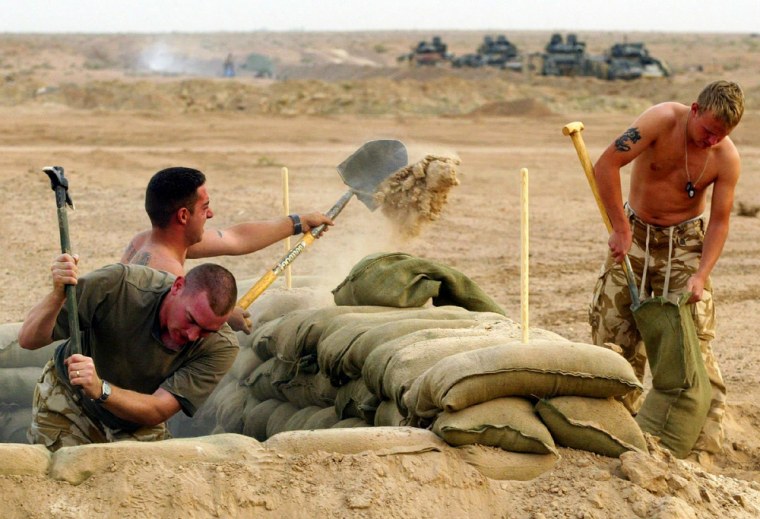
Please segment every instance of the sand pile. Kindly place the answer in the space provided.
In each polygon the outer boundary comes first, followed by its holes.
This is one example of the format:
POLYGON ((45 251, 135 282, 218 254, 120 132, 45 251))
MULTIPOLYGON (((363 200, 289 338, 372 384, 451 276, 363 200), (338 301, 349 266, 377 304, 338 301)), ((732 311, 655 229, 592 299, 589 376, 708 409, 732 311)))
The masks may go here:
POLYGON ((382 184, 375 195, 375 200, 382 209, 383 214, 390 219, 400 234, 405 237, 413 237, 419 235, 424 224, 437 220, 446 204, 449 190, 460 183, 457 177, 457 169, 460 164, 460 159, 427 155, 424 159, 397 171, 382 184))

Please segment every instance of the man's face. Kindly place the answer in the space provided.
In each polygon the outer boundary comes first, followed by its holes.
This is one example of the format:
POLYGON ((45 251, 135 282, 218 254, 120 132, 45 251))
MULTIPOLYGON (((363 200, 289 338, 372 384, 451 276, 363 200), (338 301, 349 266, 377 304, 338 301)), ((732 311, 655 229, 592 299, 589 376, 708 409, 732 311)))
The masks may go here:
POLYGON ((205 292, 199 292, 192 294, 187 292, 184 282, 184 278, 178 278, 172 286, 170 294, 165 301, 167 307, 161 323, 161 339, 165 346, 173 350, 178 350, 186 344, 207 336, 221 328, 227 320, 230 315, 218 316, 211 309, 205 292))
POLYGON ((187 234, 193 244, 201 241, 204 231, 205 224, 207 220, 213 217, 213 212, 210 207, 210 199, 205 185, 198 187, 197 192, 198 196, 189 217, 187 224, 187 234))
POLYGON ((719 118, 715 117, 710 110, 706 110, 700 114, 696 103, 692 108, 694 115, 694 119, 692 127, 692 138, 694 143, 701 148, 705 149, 716 145, 729 135, 732 129, 727 127, 719 118))

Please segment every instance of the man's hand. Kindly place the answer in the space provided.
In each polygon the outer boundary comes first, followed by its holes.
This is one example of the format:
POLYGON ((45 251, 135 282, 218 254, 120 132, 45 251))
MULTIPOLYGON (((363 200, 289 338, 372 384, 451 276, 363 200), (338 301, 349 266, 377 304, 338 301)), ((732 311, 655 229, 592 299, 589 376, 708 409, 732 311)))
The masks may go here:
POLYGON ((622 231, 613 230, 609 238, 608 243, 613 259, 618 263, 622 263, 632 244, 632 233, 629 228, 622 231))
POLYGON ((68 376, 71 383, 73 385, 82 387, 84 394, 89 398, 96 399, 101 396, 102 381, 98 375, 95 368, 93 358, 78 354, 74 354, 63 361, 68 369, 68 376))
POLYGON ((234 331, 242 331, 249 336, 251 332, 251 323, 249 319, 250 315, 248 311, 236 306, 233 310, 227 322, 234 331))
POLYGON ((334 225, 334 221, 322 213, 317 212, 300 215, 303 232, 304 234, 309 232, 313 228, 317 227, 323 224, 327 225, 325 228, 318 237, 320 237, 327 231, 327 226, 331 226, 334 225))
POLYGON ((692 293, 692 295, 688 301, 688 303, 695 303, 702 300, 702 298, 705 281, 700 278, 696 273, 690 277, 687 281, 686 289, 692 293))
POLYGON ((79 255, 63 254, 55 258, 51 266, 51 270, 53 282, 54 291, 63 295, 65 292, 65 285, 76 285, 78 276, 78 267, 79 255))

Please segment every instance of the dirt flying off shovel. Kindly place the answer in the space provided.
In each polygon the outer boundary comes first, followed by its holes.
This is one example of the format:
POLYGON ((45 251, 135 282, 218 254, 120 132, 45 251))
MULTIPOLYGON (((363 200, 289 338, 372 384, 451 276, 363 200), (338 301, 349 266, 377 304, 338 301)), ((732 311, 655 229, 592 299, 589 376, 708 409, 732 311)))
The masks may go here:
MULTIPOLYGON (((43 172, 47 174, 50 179, 52 188, 55 194, 62 253, 72 254, 71 248, 67 217, 67 205, 73 209, 74 205, 68 193, 68 180, 64 176, 64 168, 59 166, 43 167, 43 172)), ((66 299, 66 306, 70 333, 71 353, 81 353, 81 344, 75 285, 66 285, 65 289, 66 299)))
MULTIPOLYGON (((404 144, 396 140, 374 140, 366 143, 356 151, 337 167, 340 176, 349 189, 333 206, 325 215, 334 220, 354 195, 373 212, 377 207, 374 198, 374 194, 381 183, 393 173, 407 165, 408 157, 404 144)), ((237 306, 245 309, 266 290, 285 269, 316 239, 325 228, 324 224, 311 230, 268 272, 258 280, 238 302, 237 306)))

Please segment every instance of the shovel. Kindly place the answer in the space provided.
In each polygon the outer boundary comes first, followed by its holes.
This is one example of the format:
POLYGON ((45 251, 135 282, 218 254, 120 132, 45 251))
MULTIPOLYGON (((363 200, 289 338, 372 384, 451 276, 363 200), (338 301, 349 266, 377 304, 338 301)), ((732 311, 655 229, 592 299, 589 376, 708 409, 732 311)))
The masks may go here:
MULTIPOLYGON (((334 220, 354 195, 373 212, 377 207, 374 198, 374 194, 381 183, 393 173, 408 164, 407 150, 402 142, 395 140, 377 140, 367 142, 357 150, 337 167, 340 176, 349 189, 333 206, 325 215, 334 220)), ((269 271, 257 281, 236 304, 243 309, 247 309, 275 280, 320 234, 325 228, 324 224, 311 230, 269 271)))
MULTIPOLYGON (((68 180, 64 176, 64 168, 59 166, 43 167, 43 172, 47 174, 50 179, 52 188, 55 193, 61 246, 62 253, 72 254, 71 248, 66 209, 67 205, 73 209, 74 205, 68 193, 68 180)), ((66 299, 66 306, 70 333, 71 353, 81 353, 81 345, 75 285, 66 285, 65 289, 66 299)))

